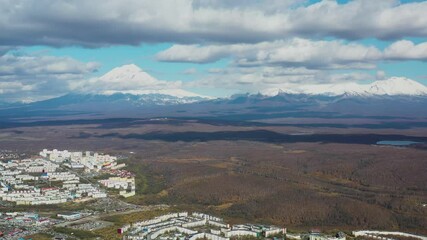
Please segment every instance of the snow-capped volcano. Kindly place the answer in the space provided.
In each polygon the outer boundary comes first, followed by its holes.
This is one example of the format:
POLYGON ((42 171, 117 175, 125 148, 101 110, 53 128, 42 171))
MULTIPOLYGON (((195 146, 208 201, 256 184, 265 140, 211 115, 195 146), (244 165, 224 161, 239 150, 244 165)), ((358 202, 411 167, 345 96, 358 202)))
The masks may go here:
POLYGON ((153 77, 134 64, 130 64, 115 68, 92 82, 98 85, 103 84, 97 89, 102 89, 96 93, 106 95, 110 95, 118 93, 137 95, 151 95, 158 94, 171 96, 177 98, 204 98, 209 99, 210 97, 200 95, 180 88, 180 82, 172 82, 159 80, 153 77))
POLYGON ((369 85, 368 93, 378 95, 427 95, 427 87, 419 82, 406 78, 398 77, 394 77, 387 80, 373 82, 373 83, 369 85))
POLYGON ((260 93, 267 96, 274 96, 281 93, 298 94, 321 95, 335 96, 347 94, 349 95, 370 96, 383 96, 387 95, 390 96, 397 95, 418 96, 427 95, 427 87, 419 82, 407 78, 399 77, 393 77, 386 80, 382 80, 376 81, 370 84, 347 83, 333 84, 306 85, 293 88, 278 88, 266 89, 260 93))
POLYGON ((74 93, 57 98, 68 106, 77 102, 81 103, 90 104, 96 103, 98 107, 102 105, 114 104, 117 106, 126 106, 124 105, 138 106, 171 105, 192 103, 212 99, 211 97, 201 95, 185 90, 181 88, 181 82, 166 81, 157 79, 146 72, 134 64, 130 64, 114 68, 102 76, 83 81, 73 82, 72 87, 74 93))
POLYGON ((158 80, 151 76, 140 68, 134 64, 127 64, 129 65, 125 65, 118 67, 117 67, 108 72, 99 78, 100 81, 112 83, 122 83, 126 81, 127 82, 140 82, 149 85, 153 85, 157 84, 158 80))

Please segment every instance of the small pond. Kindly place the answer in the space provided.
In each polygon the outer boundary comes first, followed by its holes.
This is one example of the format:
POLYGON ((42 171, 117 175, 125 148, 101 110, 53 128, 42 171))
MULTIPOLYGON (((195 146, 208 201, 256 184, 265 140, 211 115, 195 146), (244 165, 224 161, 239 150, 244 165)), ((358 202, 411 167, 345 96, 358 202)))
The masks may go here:
POLYGON ((421 142, 407 141, 380 141, 375 144, 379 145, 383 145, 400 146, 409 146, 411 145, 420 143, 421 142))

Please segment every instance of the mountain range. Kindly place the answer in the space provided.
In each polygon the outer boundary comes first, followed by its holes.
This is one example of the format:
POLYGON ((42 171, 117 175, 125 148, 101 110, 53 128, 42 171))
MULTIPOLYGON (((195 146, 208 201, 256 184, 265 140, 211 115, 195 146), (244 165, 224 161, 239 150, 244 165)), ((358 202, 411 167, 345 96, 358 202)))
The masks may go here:
POLYGON ((322 95, 336 96, 343 95, 366 96, 366 97, 373 96, 392 96, 396 95, 417 96, 427 95, 427 87, 419 82, 407 78, 397 77, 393 77, 386 80, 382 80, 376 81, 370 84, 347 83, 331 84, 305 85, 290 89, 284 89, 272 88, 261 91, 262 94, 268 96, 274 96, 280 93, 299 94, 322 95))
MULTIPOLYGON (((113 69, 99 78, 88 80, 93 84, 95 83, 96 88, 92 87, 85 91, 79 91, 68 95, 62 96, 44 101, 50 103, 57 101, 63 103, 65 98, 79 102, 90 101, 110 101, 115 102, 119 101, 128 103, 135 106, 160 105, 185 104, 215 99, 212 97, 202 95, 182 89, 178 84, 158 80, 150 75, 134 64, 127 64, 113 69)), ((385 96, 422 96, 427 95, 427 86, 411 79, 399 77, 393 77, 388 79, 376 81, 370 84, 346 83, 309 85, 300 85, 296 87, 286 88, 271 88, 262 90, 258 93, 266 97, 271 97, 285 93, 297 95, 299 94, 312 95, 337 96, 345 95, 362 97, 385 96)), ((3 102, 0 106, 5 105, 3 102)))
POLYGON ((170 84, 156 79, 135 65, 131 64, 116 68, 97 79, 89 80, 100 86, 93 91, 74 93, 46 100, 30 103, 14 104, 0 103, 0 116, 6 117, 21 116, 60 115, 65 112, 93 114, 105 114, 116 113, 120 115, 141 112, 154 112, 158 115, 174 115, 178 112, 207 115, 214 112, 223 114, 228 111, 253 113, 262 109, 302 111, 323 112, 331 112, 344 114, 381 115, 407 115, 417 116, 423 114, 427 115, 425 108, 427 104, 427 87, 415 81, 405 78, 396 77, 367 84, 348 83, 334 84, 307 85, 296 88, 276 88, 263 90, 256 94, 240 94, 225 98, 214 98, 197 94, 180 88, 179 84, 170 84), (130 86, 135 86, 135 90, 131 88, 121 89, 123 82, 130 86))
MULTIPOLYGON (((164 81, 160 81, 150 75, 134 64, 130 64, 112 69, 111 71, 95 80, 103 85, 97 88, 93 93, 103 95, 111 95, 117 93, 136 95, 167 95, 173 98, 172 103, 178 103, 177 99, 182 99, 184 104, 195 100, 210 99, 210 97, 197 94, 180 88, 173 84, 169 84, 164 81), (131 84, 131 89, 127 88, 123 89, 122 85, 128 85, 131 84)), ((427 87, 418 82, 407 78, 399 77, 393 77, 388 79, 376 81, 370 84, 347 83, 329 84, 305 85, 286 89, 280 88, 263 89, 260 93, 266 96, 274 96, 280 93, 318 95, 328 95, 335 96, 347 94, 348 95, 368 96, 381 95, 409 95, 414 96, 427 95, 427 87)), ((169 101, 158 102, 161 104, 167 103, 169 101)))

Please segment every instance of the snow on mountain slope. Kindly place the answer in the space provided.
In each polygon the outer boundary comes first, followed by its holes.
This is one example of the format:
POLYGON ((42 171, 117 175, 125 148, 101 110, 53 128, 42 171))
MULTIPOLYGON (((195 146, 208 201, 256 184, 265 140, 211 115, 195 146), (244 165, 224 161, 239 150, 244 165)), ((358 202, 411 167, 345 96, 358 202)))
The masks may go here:
POLYGON ((288 88, 267 88, 269 89, 265 89, 261 91, 260 90, 260 94, 264 95, 265 96, 274 96, 282 94, 297 94, 302 93, 288 88))
POLYGON ((159 80, 153 77, 134 64, 130 64, 114 68, 109 72, 98 78, 91 79, 88 88, 93 90, 89 93, 96 94, 111 95, 119 93, 137 95, 153 95, 155 94, 171 96, 177 98, 196 98, 211 99, 211 97, 200 95, 180 88, 180 82, 174 82, 159 80))
POLYGON ((398 77, 394 77, 387 80, 377 81, 369 85, 369 89, 367 90, 370 94, 377 95, 427 95, 427 87, 422 84, 410 79, 398 77))
POLYGON ((124 65, 113 69, 104 75, 99 78, 100 81, 105 82, 113 83, 134 82, 138 82, 143 83, 148 86, 149 85, 157 85, 159 81, 145 72, 140 68, 134 64, 130 64, 128 65, 124 65))
POLYGON ((427 95, 427 87, 419 82, 407 78, 397 77, 393 77, 385 80, 376 81, 370 84, 346 83, 332 84, 305 85, 292 88, 280 89, 266 89, 260 93, 266 96, 274 96, 281 93, 299 94, 322 95, 336 96, 345 94, 359 96, 370 96, 387 95, 391 96, 396 95, 401 95, 416 96, 427 95))
POLYGON ((365 94, 365 87, 362 85, 355 83, 343 83, 341 84, 332 84, 312 85, 304 86, 300 87, 300 92, 303 93, 315 95, 331 95, 331 96, 347 94, 356 95, 360 95, 365 94))
POLYGON ((103 92, 104 95, 110 95, 118 93, 128 94, 135 95, 151 95, 156 94, 163 95, 167 95, 179 98, 194 98, 198 97, 208 99, 212 99, 212 97, 206 96, 201 95, 181 89, 161 89, 157 90, 136 90, 116 91, 111 91, 113 90, 103 92))

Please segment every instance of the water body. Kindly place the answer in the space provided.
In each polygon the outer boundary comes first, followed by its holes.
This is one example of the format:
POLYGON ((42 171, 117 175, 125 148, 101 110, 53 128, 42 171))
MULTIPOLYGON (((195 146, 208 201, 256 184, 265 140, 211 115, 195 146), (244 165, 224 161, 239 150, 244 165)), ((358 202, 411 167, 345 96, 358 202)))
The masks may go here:
POLYGON ((409 146, 415 144, 421 143, 422 142, 408 141, 380 141, 375 144, 379 145, 383 145, 400 146, 409 146))

